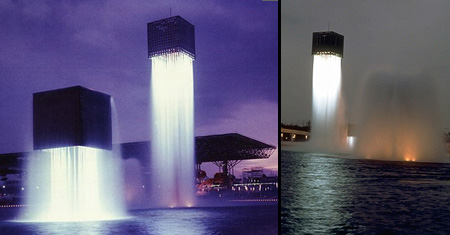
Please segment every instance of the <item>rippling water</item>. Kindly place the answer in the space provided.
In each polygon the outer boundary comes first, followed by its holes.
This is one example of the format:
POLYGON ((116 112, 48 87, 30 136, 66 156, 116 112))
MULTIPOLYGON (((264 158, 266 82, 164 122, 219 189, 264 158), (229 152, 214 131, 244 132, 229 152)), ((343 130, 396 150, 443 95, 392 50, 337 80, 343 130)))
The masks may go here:
POLYGON ((281 187, 281 234, 288 234, 387 234, 450 234, 450 164, 423 163, 411 162, 394 162, 337 158, 311 153, 300 153, 281 151, 282 182, 281 187))
POLYGON ((106 234, 199 234, 212 234, 278 234, 278 211, 277 206, 243 206, 241 207, 222 207, 175 209, 160 209, 136 211, 131 213, 132 217, 124 220, 85 222, 61 223, 26 223, 20 222, 0 221, 0 234, 106 234))

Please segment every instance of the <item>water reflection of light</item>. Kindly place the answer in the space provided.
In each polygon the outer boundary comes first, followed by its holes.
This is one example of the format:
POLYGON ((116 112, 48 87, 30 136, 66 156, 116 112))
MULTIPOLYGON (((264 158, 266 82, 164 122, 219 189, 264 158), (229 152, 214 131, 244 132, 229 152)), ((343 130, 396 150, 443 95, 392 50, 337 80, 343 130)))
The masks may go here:
MULTIPOLYGON (((290 186, 284 183, 282 187, 294 187, 298 188, 298 192, 290 195, 287 200, 283 199, 284 206, 291 208, 297 221, 302 221, 301 227, 306 228, 311 228, 311 226, 318 226, 312 221, 326 221, 326 224, 345 224, 346 220, 352 216, 343 208, 348 202, 352 200, 353 195, 348 186, 353 184, 352 178, 347 176, 347 171, 342 168, 341 159, 337 159, 325 157, 309 156, 303 156, 301 165, 296 166, 296 174, 290 182, 290 186)), ((321 229, 316 227, 315 229, 321 229)))
POLYGON ((94 235, 98 235, 107 233, 107 227, 104 221, 93 221, 89 222, 85 222, 63 223, 31 223, 27 226, 32 226, 34 231, 37 234, 68 234, 75 233, 73 234, 94 235))
POLYGON ((200 209, 192 208, 174 208, 176 209, 164 210, 156 210, 152 212, 159 216, 153 216, 152 223, 147 229, 148 234, 208 234, 206 231, 206 227, 203 221, 205 221, 204 218, 207 218, 210 214, 200 209))
POLYGON ((123 220, 105 221, 73 222, 71 223, 30 223, 2 222, 1 227, 2 234, 8 232, 11 234, 117 234, 277 234, 278 210, 274 202, 270 207, 257 206, 253 207, 242 206, 236 207, 180 208, 168 209, 137 210, 131 211, 132 217, 123 220))

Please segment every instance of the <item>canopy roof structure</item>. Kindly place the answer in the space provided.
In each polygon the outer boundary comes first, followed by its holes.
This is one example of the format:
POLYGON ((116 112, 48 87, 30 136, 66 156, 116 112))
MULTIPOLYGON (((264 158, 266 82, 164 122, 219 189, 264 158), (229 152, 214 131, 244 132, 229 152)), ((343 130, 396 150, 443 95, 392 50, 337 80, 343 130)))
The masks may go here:
POLYGON ((1 168, 5 167, 10 168, 20 168, 24 167, 26 161, 28 157, 32 156, 32 152, 17 152, 19 153, 14 153, 0 154, 0 166, 1 168))
POLYGON ((241 160, 258 159, 269 158, 275 150, 275 147, 236 133, 230 133, 228 134, 201 136, 196 137, 196 163, 224 161, 241 160))
MULTIPOLYGON (((275 147, 242 135, 235 133, 204 136, 197 136, 195 139, 195 146, 196 164, 199 165, 206 162, 211 162, 215 164, 227 174, 229 169, 231 169, 243 160, 258 159, 265 159, 270 157, 275 150, 275 147)), ((123 143, 115 147, 119 147, 122 153, 122 158, 126 159, 133 158, 138 159, 142 164, 146 166, 150 163, 149 158, 151 154, 151 145, 149 141, 123 143)), ((25 152, 19 153, 0 154, 0 170, 2 167, 4 171, 11 169, 20 169, 24 170, 24 163, 28 157, 32 156, 34 152, 25 152)))
POLYGON ((9 174, 22 175, 24 172, 27 158, 31 156, 31 153, 27 152, 23 153, 16 153, 0 154, 0 181, 5 181, 9 178, 5 177, 9 174))

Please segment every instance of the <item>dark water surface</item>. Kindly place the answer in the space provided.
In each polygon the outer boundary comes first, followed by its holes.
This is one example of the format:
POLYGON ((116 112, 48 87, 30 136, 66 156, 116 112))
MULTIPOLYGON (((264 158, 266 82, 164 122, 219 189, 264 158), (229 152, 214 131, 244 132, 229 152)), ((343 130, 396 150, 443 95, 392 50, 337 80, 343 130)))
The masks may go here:
POLYGON ((271 234, 278 234, 278 206, 243 206, 241 207, 221 207, 174 209, 160 209, 136 211, 131 212, 131 218, 123 220, 109 221, 82 222, 62 223, 29 223, 2 221, 0 223, 0 234, 99 234, 196 234, 271 234))
POLYGON ((281 151, 281 234, 288 234, 450 234, 450 164, 423 163, 411 162, 396 162, 335 158, 317 154, 281 151))

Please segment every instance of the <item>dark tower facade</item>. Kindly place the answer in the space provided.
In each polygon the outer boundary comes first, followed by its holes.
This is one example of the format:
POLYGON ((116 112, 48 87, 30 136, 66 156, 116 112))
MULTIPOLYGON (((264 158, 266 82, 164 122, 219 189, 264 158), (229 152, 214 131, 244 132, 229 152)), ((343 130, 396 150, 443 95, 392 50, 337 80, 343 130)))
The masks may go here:
POLYGON ((76 146, 84 146, 112 150, 112 137, 110 96, 102 93, 79 86, 66 88, 36 93, 33 94, 33 138, 35 150, 63 147, 76 146))
POLYGON ((326 32, 314 32, 313 34, 312 47, 312 55, 323 54, 330 54, 335 55, 343 58, 344 36, 339 34, 332 31, 328 31, 326 32))
POLYGON ((183 52, 189 55, 195 60, 195 43, 194 26, 183 18, 179 16, 175 16, 148 23, 147 25, 148 41, 148 57, 150 58, 156 56, 177 52, 183 52))

